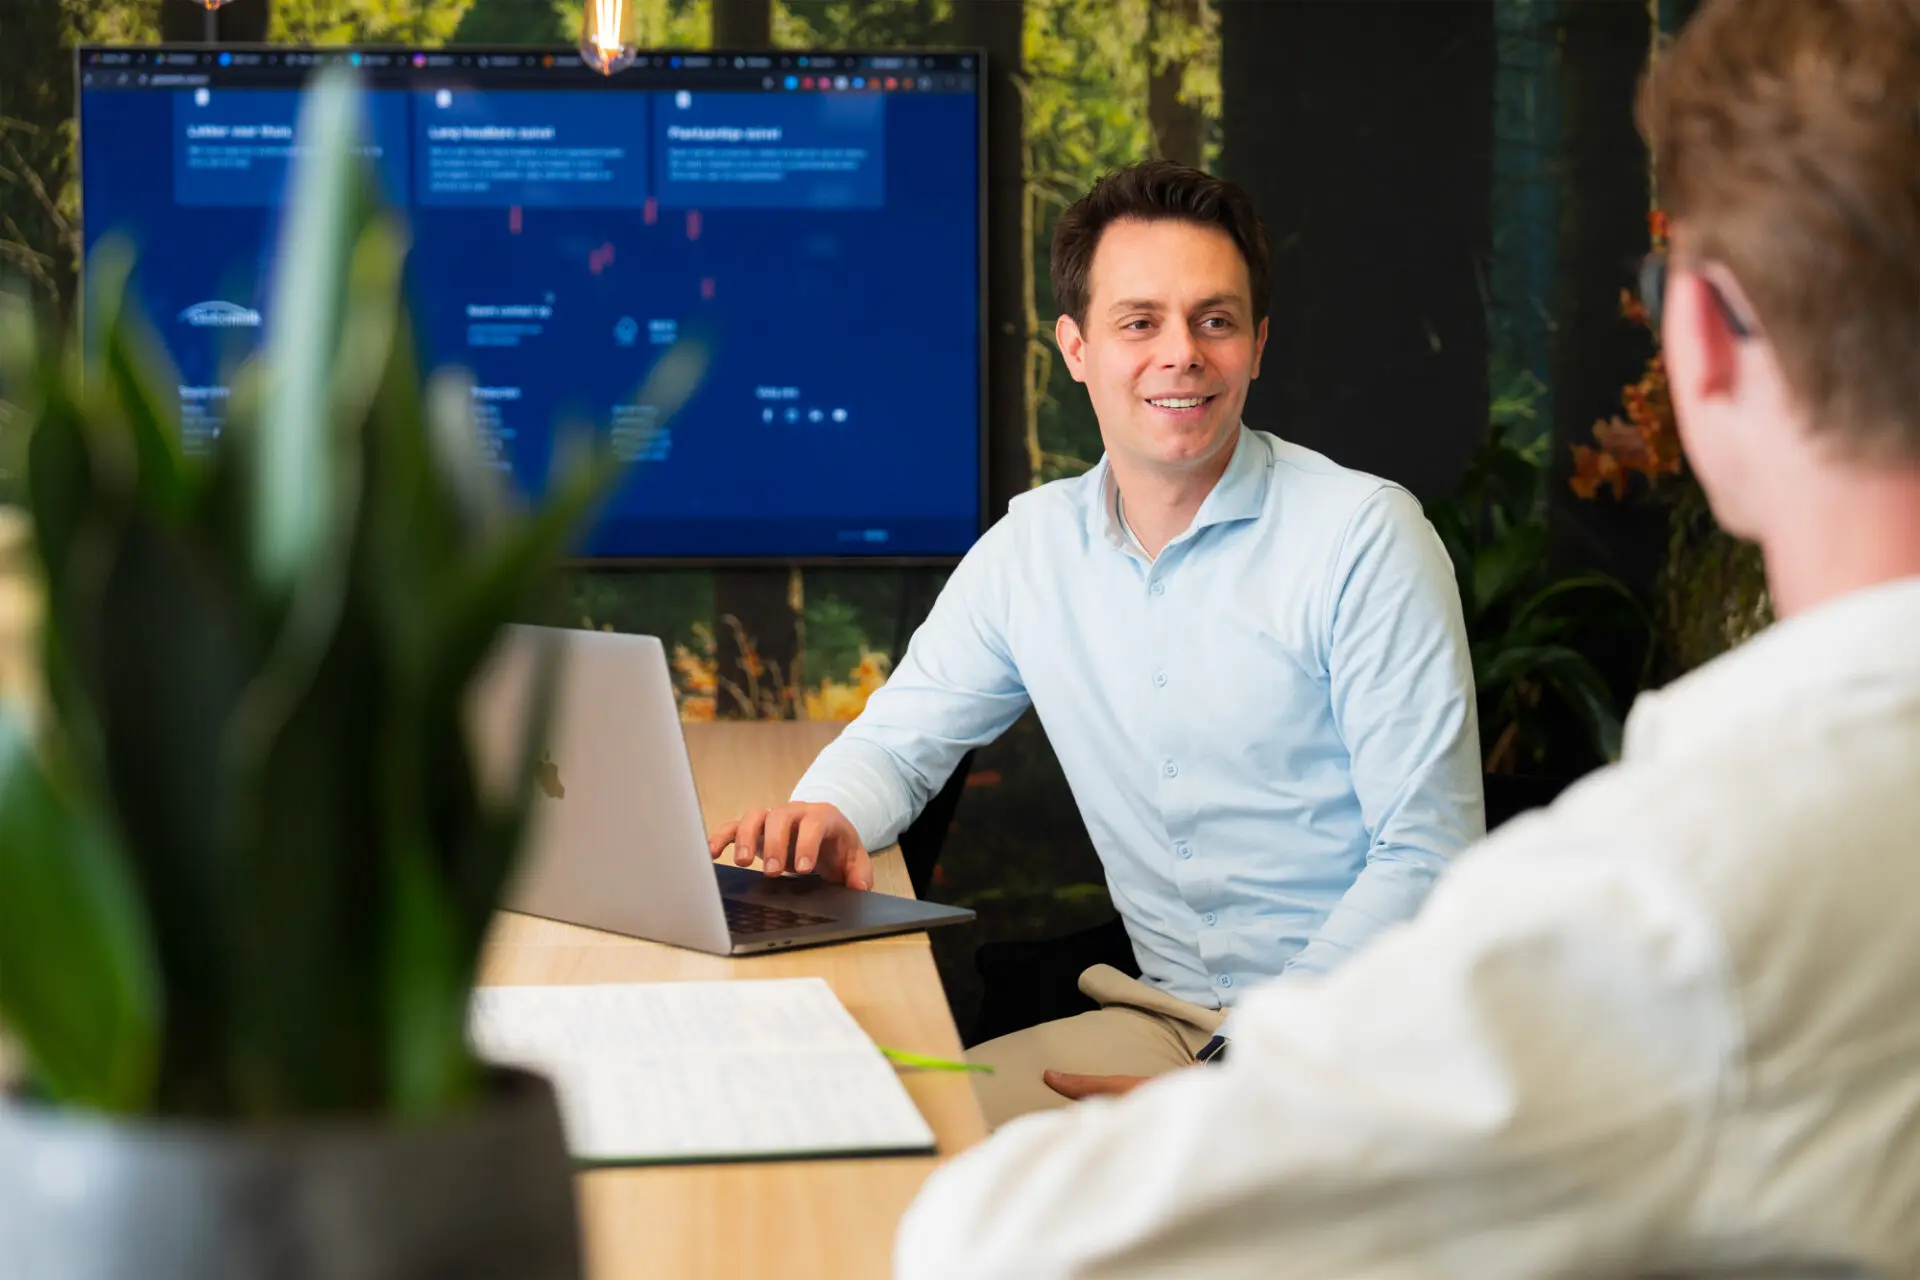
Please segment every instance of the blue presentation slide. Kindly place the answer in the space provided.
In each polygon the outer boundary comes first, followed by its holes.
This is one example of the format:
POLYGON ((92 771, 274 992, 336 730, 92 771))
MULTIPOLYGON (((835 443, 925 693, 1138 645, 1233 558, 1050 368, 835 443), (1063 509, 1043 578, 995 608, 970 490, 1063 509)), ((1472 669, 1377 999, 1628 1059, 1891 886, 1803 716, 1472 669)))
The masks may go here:
POLYGON ((683 92, 654 94, 654 183, 663 204, 674 207, 878 209, 885 204, 885 96, 878 94, 783 95, 734 92, 683 92))
MULTIPOLYGON (((182 207, 277 207, 282 201, 293 151, 300 100, 298 94, 275 90, 212 90, 204 88, 171 93, 173 202, 182 207)), ((367 97, 368 115, 365 150, 378 164, 385 196, 396 203, 406 200, 407 113, 404 102, 390 94, 367 97)))
POLYGON ((641 94, 493 92, 442 90, 412 94, 415 125, 415 194, 421 206, 639 208, 647 196, 646 101, 641 94))
MULTIPOLYGON (((607 434, 633 469, 581 547, 586 556, 679 558, 959 555, 977 536, 981 522, 977 100, 969 94, 537 91, 487 87, 370 92, 367 150, 410 230, 408 297, 425 362, 469 370, 482 444, 521 491, 536 495, 545 482, 557 426, 582 423, 607 434), (635 398, 654 362, 679 337, 698 334, 712 353, 707 379, 670 423, 635 398)), ((179 372, 181 416, 191 447, 218 435, 234 368, 264 341, 298 90, 216 88, 195 90, 86 89, 82 96, 84 230, 89 248, 110 232, 130 236, 140 257, 134 283, 179 372)))

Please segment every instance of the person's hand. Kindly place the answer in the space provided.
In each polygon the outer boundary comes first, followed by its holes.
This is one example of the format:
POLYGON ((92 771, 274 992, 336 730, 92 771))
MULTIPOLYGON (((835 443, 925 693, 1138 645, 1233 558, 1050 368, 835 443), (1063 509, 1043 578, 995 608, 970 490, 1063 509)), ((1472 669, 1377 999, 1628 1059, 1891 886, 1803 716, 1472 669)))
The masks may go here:
POLYGON ((710 853, 717 861, 731 844, 736 865, 747 866, 758 856, 766 875, 779 876, 789 867, 799 873, 818 872, 823 878, 860 890, 871 890, 874 882, 871 860, 850 820, 832 804, 794 802, 769 810, 751 810, 716 830, 709 837, 710 853))
POLYGON ((1124 1095, 1145 1082, 1149 1077, 1122 1075, 1089 1075, 1048 1070, 1043 1073, 1043 1080, 1050 1089, 1064 1097, 1077 1101, 1088 1097, 1124 1095))

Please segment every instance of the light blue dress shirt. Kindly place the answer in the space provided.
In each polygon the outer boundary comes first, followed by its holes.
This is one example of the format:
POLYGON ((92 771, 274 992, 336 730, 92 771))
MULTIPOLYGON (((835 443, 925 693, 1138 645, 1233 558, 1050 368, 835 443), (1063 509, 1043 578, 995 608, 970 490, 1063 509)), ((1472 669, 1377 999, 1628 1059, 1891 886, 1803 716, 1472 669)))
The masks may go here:
POLYGON ((1150 562, 1120 525, 1107 463, 1020 496, 959 565, 889 681, 796 786, 794 799, 835 803, 871 849, 892 843, 970 749, 991 742, 1033 705, 1063 767, 1147 983, 1200 1006, 1226 1007, 1251 986, 1285 971, 1327 972, 1387 925, 1412 917, 1451 857, 1485 833, 1473 676, 1457 587, 1444 548, 1412 495, 1390 482, 1339 467, 1319 454, 1243 427, 1228 468, 1187 529, 1150 562))

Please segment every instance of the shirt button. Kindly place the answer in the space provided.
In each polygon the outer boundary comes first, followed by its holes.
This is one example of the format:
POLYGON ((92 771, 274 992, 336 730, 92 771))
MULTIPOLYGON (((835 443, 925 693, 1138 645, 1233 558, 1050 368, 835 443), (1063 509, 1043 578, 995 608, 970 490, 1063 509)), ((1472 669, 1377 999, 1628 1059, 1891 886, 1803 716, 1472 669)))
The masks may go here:
POLYGON ((1150 585, 1149 590, 1150 594, 1154 596, 1159 596, 1164 594, 1164 583, 1156 581, 1150 585))
POLYGON ((1193 851, 1190 845, 1182 841, 1175 846, 1177 855, 1183 860, 1190 860, 1193 856, 1193 851))
POLYGON ((1204 914, 1202 918, 1204 924, 1211 926, 1217 924, 1217 913, 1210 911, 1204 914))
POLYGON ((1158 687, 1166 687, 1169 678, 1165 672, 1155 672, 1153 676, 1153 683, 1158 687))
POLYGON ((1178 767, 1173 761, 1166 761, 1163 766, 1163 773, 1165 777, 1170 778, 1176 777, 1178 773, 1178 767))
POLYGON ((1230 988, 1234 985, 1232 976, 1229 974, 1222 974, 1217 977, 1217 984, 1223 988, 1230 988))

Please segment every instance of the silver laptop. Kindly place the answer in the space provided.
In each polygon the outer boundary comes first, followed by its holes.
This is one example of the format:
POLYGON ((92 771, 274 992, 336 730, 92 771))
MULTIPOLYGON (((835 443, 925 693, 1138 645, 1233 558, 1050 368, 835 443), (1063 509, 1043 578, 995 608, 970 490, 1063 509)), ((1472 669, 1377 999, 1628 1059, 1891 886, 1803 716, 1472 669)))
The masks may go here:
POLYGON ((815 875, 772 877, 711 858, 663 647, 657 638, 579 630, 509 627, 480 682, 470 707, 483 783, 497 793, 512 781, 542 646, 556 645, 561 666, 548 749, 541 761, 526 848, 505 905, 514 910, 723 956, 801 947, 964 922, 973 911, 830 884, 815 875))

